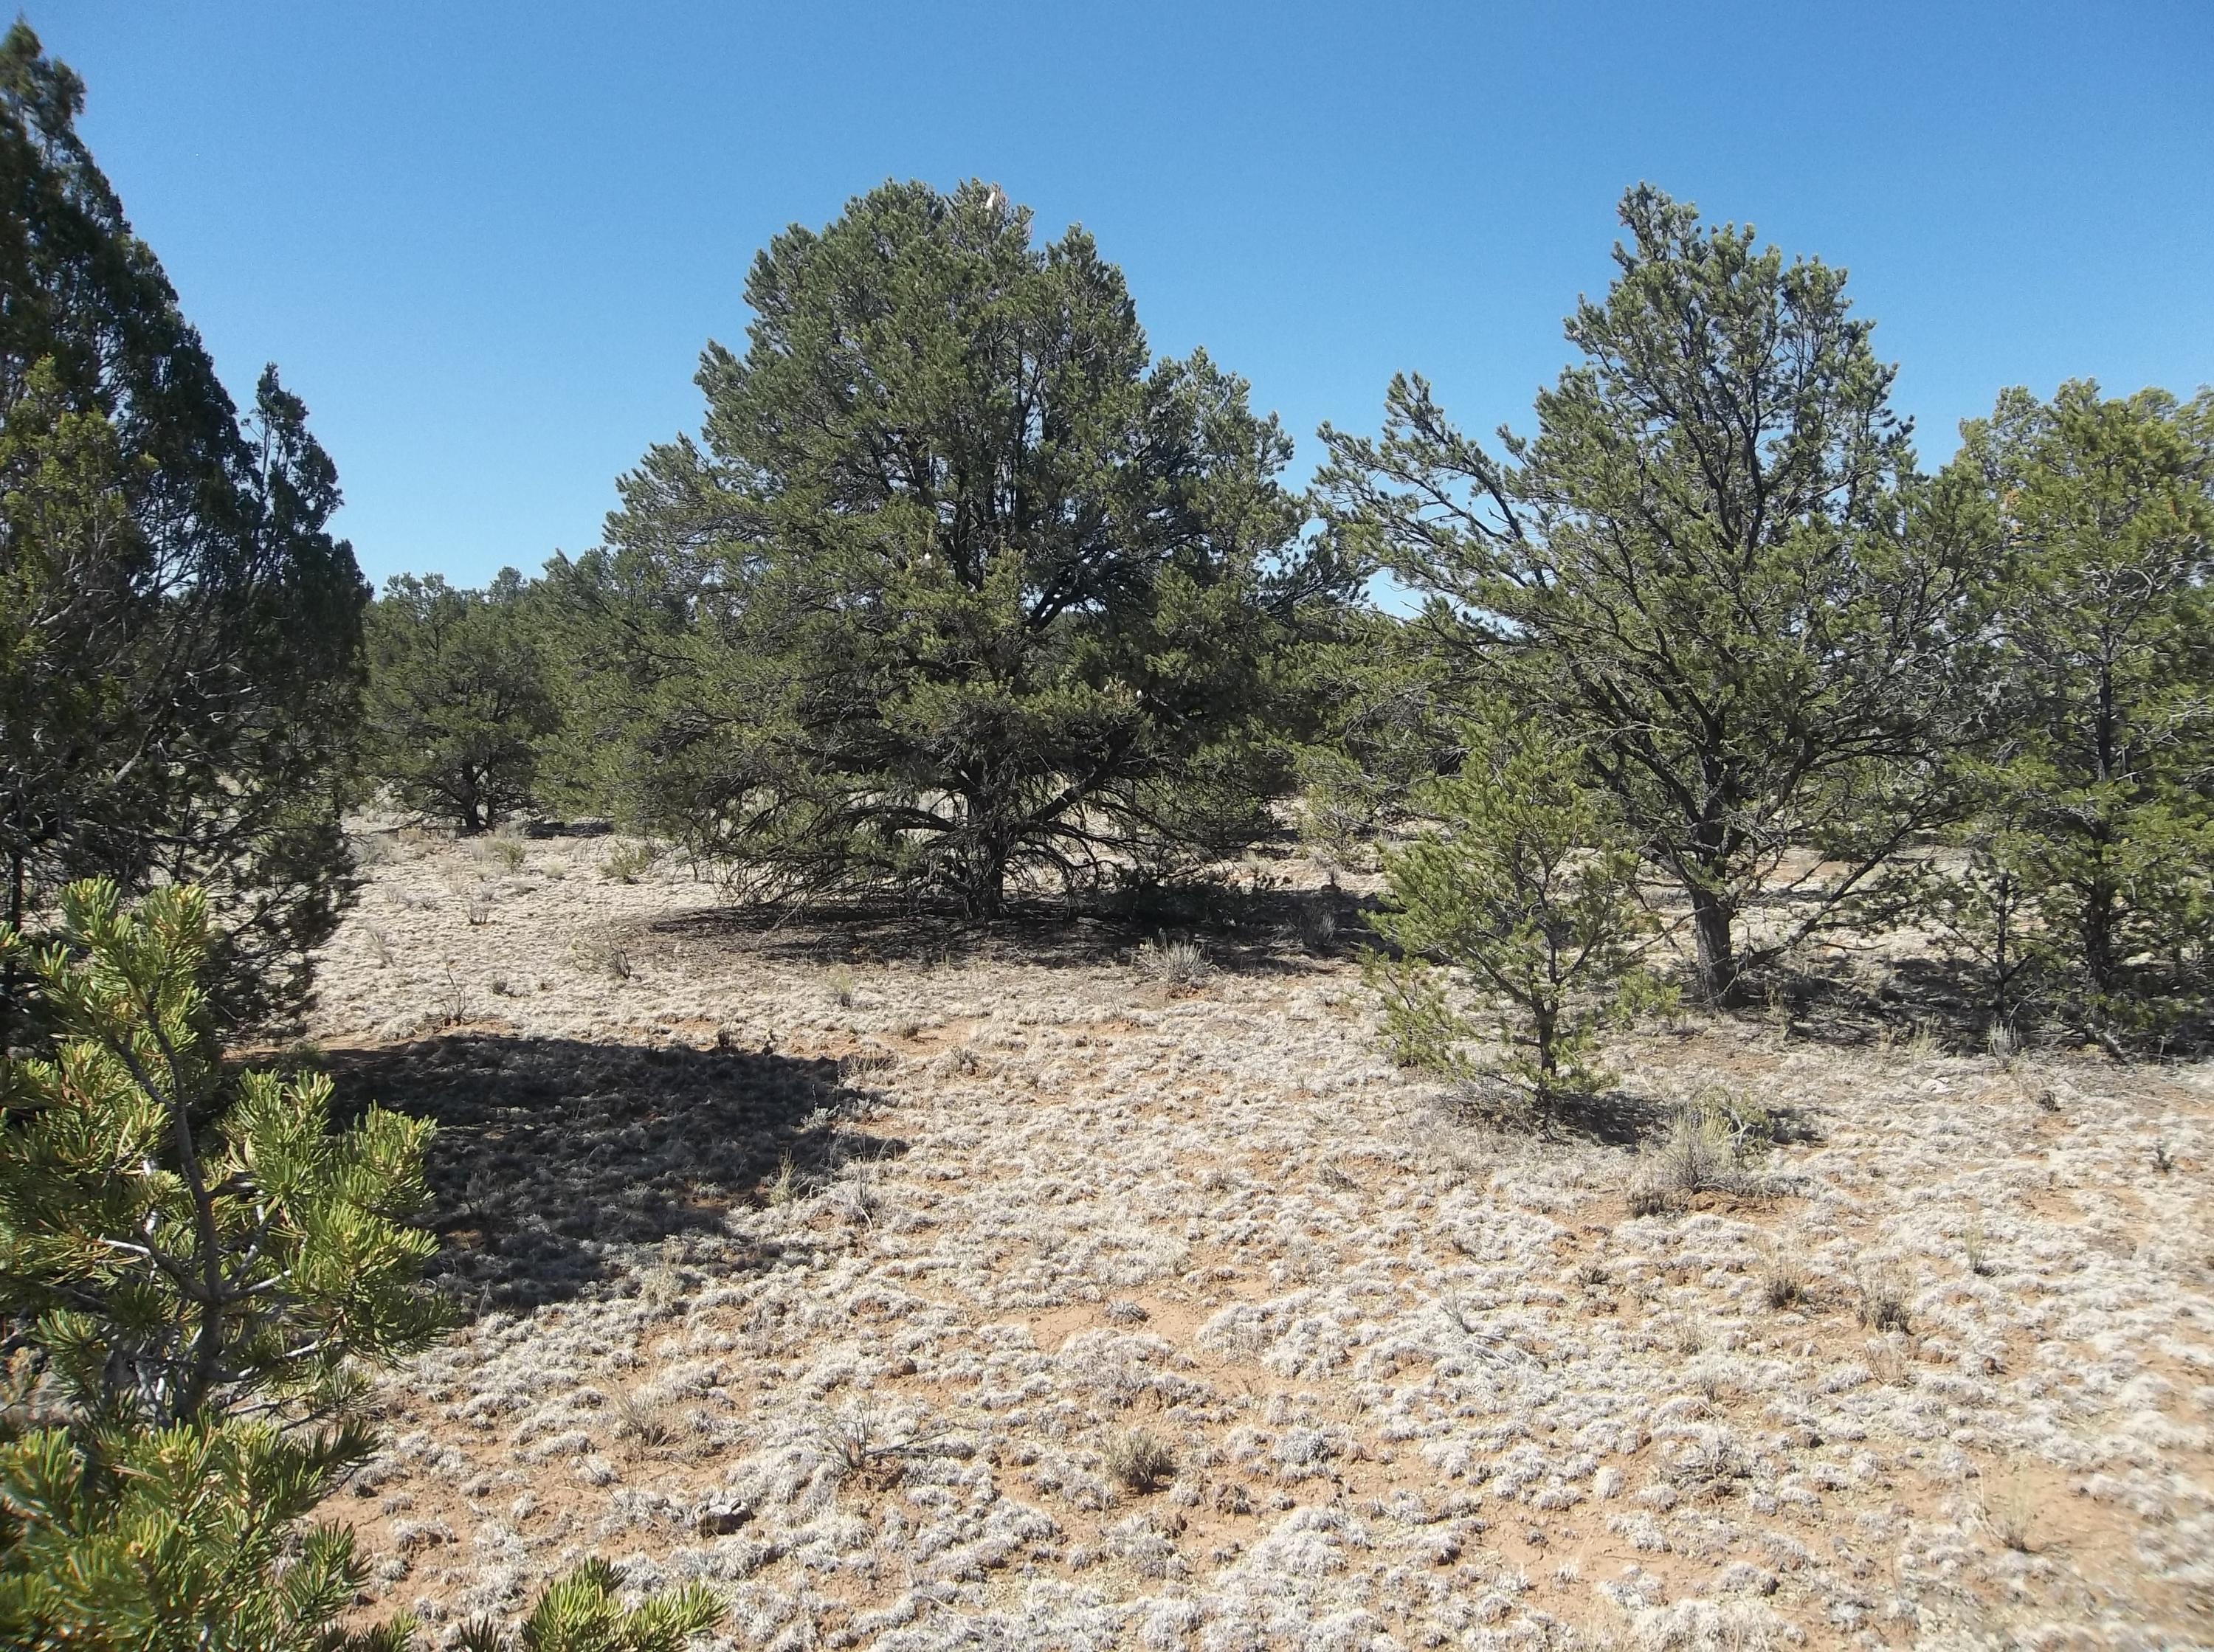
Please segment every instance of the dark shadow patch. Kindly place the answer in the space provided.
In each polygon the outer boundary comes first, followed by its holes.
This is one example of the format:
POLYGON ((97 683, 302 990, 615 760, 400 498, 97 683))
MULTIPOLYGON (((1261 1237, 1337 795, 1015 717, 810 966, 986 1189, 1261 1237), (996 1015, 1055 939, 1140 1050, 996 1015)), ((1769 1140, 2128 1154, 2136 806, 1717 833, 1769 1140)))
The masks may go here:
POLYGON ((1235 972, 1299 973, 1331 957, 1346 956, 1373 939, 1365 918, 1375 901, 1338 890, 1233 889, 1184 890, 1173 900, 1085 902, 1044 899, 1012 901, 995 917, 976 920, 949 907, 817 902, 802 910, 728 905, 654 921, 639 933, 642 942, 728 948, 768 957, 821 964, 1015 962, 1042 969, 1094 968, 1122 962, 1146 942, 1163 937, 1196 941, 1214 966, 1235 972))
POLYGON ((868 1098, 842 1084, 836 1062, 730 1050, 602 1043, 466 1032, 388 1048, 330 1051, 327 1058, 342 1115, 376 1102, 437 1125, 426 1168, 437 1202, 426 1222, 445 1241, 428 1272, 452 1292, 480 1305, 522 1308, 633 1286, 624 1259, 638 1247, 674 1238, 725 1271, 774 1262, 727 1234, 723 1217, 732 1206, 756 1200, 760 1186, 788 1156, 800 1170, 903 1153, 906 1144, 855 1129, 868 1098))
POLYGON ((1536 1106, 1527 1094, 1501 1081, 1475 1080, 1464 1085, 1450 1108, 1456 1122, 1526 1138, 1560 1141, 1583 1141, 1620 1149, 1633 1149, 1664 1132, 1671 1116, 1669 1106, 1651 1098, 1616 1090, 1581 1096, 1563 1096, 1545 1108, 1536 1106))
POLYGON ((551 820, 529 820, 521 823, 519 829, 522 834, 533 839, 587 838, 610 836, 614 829, 613 821, 603 819, 585 819, 571 821, 551 820))

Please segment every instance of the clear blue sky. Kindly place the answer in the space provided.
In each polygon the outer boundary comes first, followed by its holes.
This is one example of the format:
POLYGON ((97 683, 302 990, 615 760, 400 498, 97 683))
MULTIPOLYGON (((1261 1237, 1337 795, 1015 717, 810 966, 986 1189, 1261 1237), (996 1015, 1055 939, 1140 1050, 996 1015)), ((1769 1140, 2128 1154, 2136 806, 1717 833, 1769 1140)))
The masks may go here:
POLYGON ((1302 481, 1318 421, 1370 430, 1393 369, 1423 369, 1465 424, 1526 424, 1532 392, 1567 359, 1559 324, 1579 292, 1604 287, 1618 193, 1640 178, 1846 268, 1932 462, 2002 386, 2092 375, 2114 390, 2214 381, 2214 3, 1949 3, 1252 5, 650 4, 30 2, 28 20, 89 82, 83 130, 236 392, 274 358, 340 466, 347 532, 368 574, 437 570, 465 582, 594 543, 618 472, 700 416, 690 375, 706 338, 743 344, 742 281, 754 250, 788 222, 819 224, 885 177, 996 179, 1051 232, 1080 220, 1126 271, 1157 351, 1208 346, 1300 436, 1302 481))

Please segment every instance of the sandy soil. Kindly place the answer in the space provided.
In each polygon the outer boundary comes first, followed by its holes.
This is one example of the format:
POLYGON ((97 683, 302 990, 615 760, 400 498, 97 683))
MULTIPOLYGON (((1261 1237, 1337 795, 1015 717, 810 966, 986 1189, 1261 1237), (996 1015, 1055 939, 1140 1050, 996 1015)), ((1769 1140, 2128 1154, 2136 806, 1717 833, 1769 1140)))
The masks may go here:
POLYGON ((388 1448, 339 1500, 374 1560, 373 1612, 411 1606, 437 1627, 518 1607, 539 1579, 597 1551, 640 1588, 700 1577, 730 1598, 726 1643, 743 1647, 2174 1646, 2214 1640, 2214 1069, 2044 1052, 2006 1064, 1912 1040, 1816 1041, 1783 1014, 1683 1020, 1623 1042, 1614 1060, 1653 1110, 1716 1084, 1781 1113, 1792 1131, 1741 1193, 1701 1193, 1638 1216, 1626 1196, 1656 1168, 1636 1110, 1544 1137, 1466 1123, 1439 1088, 1383 1060, 1355 967, 1318 924, 1204 937, 1217 966, 1194 986, 1171 987, 1097 925, 962 941, 869 924, 747 924, 679 867, 610 878, 611 838, 470 846, 397 838, 325 960, 314 1033, 343 1091, 435 1115, 443 1277, 471 1305, 470 1322, 382 1385, 388 1448), (1168 1451, 1156 1480, 1118 1477, 1136 1443, 1168 1451))

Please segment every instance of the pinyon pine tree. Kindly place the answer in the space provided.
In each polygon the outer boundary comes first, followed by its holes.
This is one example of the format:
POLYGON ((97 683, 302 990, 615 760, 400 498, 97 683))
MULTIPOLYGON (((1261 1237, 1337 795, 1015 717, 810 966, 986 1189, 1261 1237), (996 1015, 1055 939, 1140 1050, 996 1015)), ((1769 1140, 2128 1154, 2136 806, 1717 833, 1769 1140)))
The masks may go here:
POLYGON ((1275 649, 1317 577, 1290 560, 1300 511, 1275 480, 1290 446, 1275 424, 1249 411, 1246 386, 1204 357, 1153 362, 1122 277, 1078 228, 1038 247, 1029 215, 982 183, 945 195, 911 183, 881 186, 819 234, 794 227, 759 255, 746 286, 755 318, 743 356, 711 345, 698 376, 709 405, 703 437, 656 447, 627 478, 602 550, 553 570, 597 654, 601 728, 624 740, 633 811, 643 824, 724 862, 755 894, 939 893, 988 916, 1024 875, 1072 887, 1116 867, 1154 872, 1231 850, 1269 829, 1266 797, 1281 777, 1263 739, 1275 649))
POLYGON ((1755 247, 1752 229, 1702 227, 1694 210, 1644 186, 1624 197, 1618 277, 1603 301, 1580 302, 1567 328, 1585 358, 1538 397, 1534 438, 1502 434, 1503 459, 1455 430, 1419 377, 1393 381, 1380 440, 1324 430, 1331 457, 1321 483, 1340 527, 1430 600, 1424 626, 1477 678, 1550 720, 1581 744, 1646 852, 1682 887, 1690 904, 1702 990, 1730 997, 1745 967, 1740 914, 1795 845, 1821 850, 1832 865, 1797 929, 1818 922, 1916 831, 1944 816, 1953 800, 1943 758, 1973 709, 1960 688, 1979 635, 1978 540, 1922 504, 1907 426, 1888 405, 1893 371, 1872 354, 1869 323, 1851 317, 1842 271, 1755 247))
MULTIPOLYGON (((425 1208, 427 1125, 374 1106, 346 1130, 332 1129, 328 1079, 248 1072, 230 1083, 216 1061, 203 983, 214 943, 205 894, 189 887, 159 890, 127 911, 113 885, 89 881, 64 892, 59 939, 32 954, 19 933, 0 929, 0 949, 37 984, 37 1010, 56 1035, 51 1052, 0 1064, 0 1326, 8 1358, 0 1387, 0 1644, 56 1652, 402 1652, 413 1635, 406 1618, 356 1635, 336 1629, 367 1578, 348 1530, 301 1523, 376 1444, 358 1411, 365 1369, 425 1346, 447 1318, 417 1277, 435 1241, 409 1221, 425 1208)), ((690 1589, 630 1614, 617 1609, 599 1568, 549 1587, 524 1643, 542 1652, 664 1652, 720 1615, 705 1591, 690 1589)))
MULTIPOLYGON (((41 1014, 58 1035, 50 1054, 10 1058, 0 1070, 0 1316, 11 1352, 9 1405, 0 1417, 0 1626, 9 1646, 296 1645, 349 1605, 362 1575, 344 1533, 317 1532, 279 1576, 298 1521, 375 1443, 347 1409, 362 1391, 361 1362, 388 1360, 426 1344, 445 1318, 415 1278, 435 1241, 405 1222, 427 1202, 421 1160, 430 1126, 376 1108, 345 1132, 330 1130, 328 1079, 251 1073, 228 1085, 214 1059, 202 978, 213 943, 205 895, 187 887, 157 891, 130 913, 110 883, 82 882, 63 894, 60 939, 28 960, 41 1014)), ((0 948, 20 964, 28 943, 9 930, 0 948)))
POLYGON ((1666 1001, 1666 989, 1640 962, 1654 926, 1637 899, 1638 856, 1612 817, 1609 800, 1587 784, 1581 750, 1501 707, 1464 731, 1466 758, 1459 775, 1429 782, 1416 791, 1416 809, 1436 823, 1410 845, 1384 853, 1386 898, 1375 926, 1403 956, 1371 959, 1370 975, 1386 1003, 1386 1036, 1402 1059, 1465 1078, 1488 1070, 1526 1089, 1542 1106, 1603 1088, 1609 1078, 1592 1063, 1602 1028, 1666 1001))
POLYGON ((1992 740, 1969 772, 1984 805, 1964 857, 1936 875, 1930 910, 1983 966, 2001 1019, 2044 1011, 2104 1039, 2157 1034, 2204 1004, 2214 942, 2214 395, 2183 405, 2159 391, 2109 399, 2089 381, 2074 381, 2043 404, 2021 389, 2005 393, 1991 419, 1972 422, 1948 478, 1980 501, 2002 564, 1992 740))

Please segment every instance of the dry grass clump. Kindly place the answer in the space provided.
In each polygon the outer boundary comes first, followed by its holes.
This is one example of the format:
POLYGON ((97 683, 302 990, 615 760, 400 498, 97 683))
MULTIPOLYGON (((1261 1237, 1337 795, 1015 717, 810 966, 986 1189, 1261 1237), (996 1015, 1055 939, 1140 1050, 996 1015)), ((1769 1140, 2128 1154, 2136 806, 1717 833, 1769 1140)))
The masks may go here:
POLYGON ((1910 1285, 1896 1268, 1874 1266, 1862 1269, 1856 1279, 1856 1315, 1862 1326, 1883 1333, 1908 1332, 1911 1325, 1910 1285))
POLYGON ((484 840, 481 851, 486 859, 504 872, 511 875, 520 871, 525 863, 528 852, 524 844, 514 838, 501 836, 484 840))
POLYGON ((1979 1277, 1990 1277, 1996 1270, 1989 1256, 1985 1234, 1981 1220, 1971 1218, 1963 1233, 1963 1247, 1964 1259, 1971 1273, 1979 1277))
POLYGON ((683 1434, 685 1419, 680 1408, 665 1398, 657 1398, 635 1390, 620 1390, 612 1400, 615 1436, 646 1450, 671 1444, 683 1434))
POLYGON ((1660 1214, 1687 1198, 1702 1193, 1756 1194, 1767 1191, 1768 1184, 1756 1168, 1774 1147, 1774 1121, 1768 1111, 1721 1087, 1710 1087, 1690 1102, 1675 1108, 1659 1145, 1645 1155, 1630 1194, 1632 1212, 1642 1216, 1660 1214))
POLYGON ((1336 944, 1339 930, 1339 917, 1333 908, 1326 905, 1315 904, 1301 906, 1299 918, 1300 944, 1306 952, 1318 955, 1327 954, 1336 944))
POLYGON ((1780 1251, 1770 1256, 1764 1265, 1761 1278, 1763 1301, 1770 1309, 1781 1310, 1803 1306, 1810 1298, 1810 1286, 1805 1270, 1796 1258, 1780 1251))
POLYGON ((357 870, 370 871, 392 865, 399 859, 398 850, 392 838, 385 833, 371 832, 348 834, 348 846, 357 870))
POLYGON ((1134 1494, 1148 1495, 1174 1476, 1178 1463, 1172 1446, 1145 1429, 1134 1429, 1116 1436, 1108 1445, 1105 1454, 1106 1469, 1115 1482, 1134 1494))
POLYGON ((792 1156, 788 1152, 780 1156, 776 1173, 763 1186, 763 1198, 769 1206, 777 1207, 790 1204, 803 1190, 801 1179, 792 1156))
POLYGON ((468 985, 449 964, 444 970, 444 979, 434 994, 431 1020, 435 1027, 446 1028, 465 1025, 476 1019, 475 1001, 468 985))
POLYGON ((2034 1538, 2036 1518, 2036 1503, 2032 1487, 2017 1471, 2008 1473, 1995 1484, 1987 1480, 1981 1509, 1985 1524, 2007 1550, 2020 1553, 2034 1553, 2034 1538))
POLYGON ((610 927, 602 925, 578 933, 569 944, 572 961, 586 973, 602 974, 617 981, 627 981, 633 978, 633 964, 628 948, 621 935, 610 927))
POLYGON ((1157 984, 1176 990, 1193 990, 1204 983, 1214 972, 1214 966, 1196 942, 1159 937, 1141 944, 1132 958, 1140 972, 1157 984))

